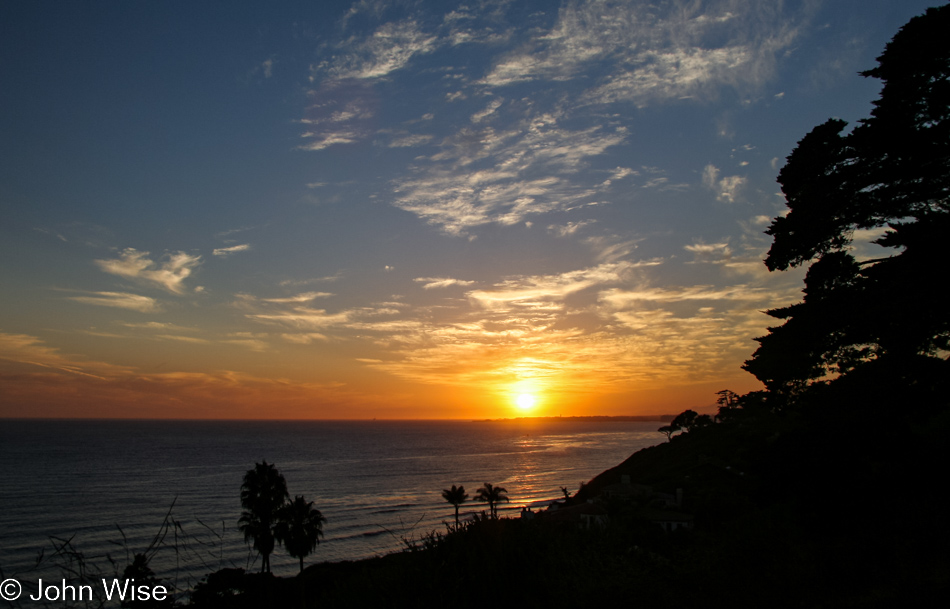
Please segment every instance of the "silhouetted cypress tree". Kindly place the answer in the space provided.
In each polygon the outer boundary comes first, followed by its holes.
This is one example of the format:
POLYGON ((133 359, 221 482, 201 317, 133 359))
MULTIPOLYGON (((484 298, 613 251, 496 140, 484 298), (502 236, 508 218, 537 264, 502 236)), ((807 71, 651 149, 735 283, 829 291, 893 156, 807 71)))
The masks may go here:
MULTIPOLYGON (((950 346, 950 310, 943 295, 950 273, 944 260, 943 241, 950 228, 950 53, 946 32, 950 31, 950 6, 944 5, 911 20, 895 36, 878 59, 878 67, 861 74, 883 80, 884 86, 871 114, 847 134, 845 122, 834 118, 814 129, 800 141, 778 176, 790 213, 774 220, 766 232, 775 238, 765 263, 773 271, 809 263, 803 302, 767 313, 786 322, 759 339, 760 347, 743 367, 761 380, 774 395, 789 403, 803 392, 851 376, 862 379, 861 386, 913 388, 914 395, 903 396, 916 404, 944 402, 943 378, 950 377, 946 356, 950 346), (884 230, 875 242, 893 252, 872 260, 856 260, 850 246, 856 230, 884 230)), ((899 392, 878 401, 892 400, 899 392)), ((868 390, 870 398, 880 393, 868 390)))

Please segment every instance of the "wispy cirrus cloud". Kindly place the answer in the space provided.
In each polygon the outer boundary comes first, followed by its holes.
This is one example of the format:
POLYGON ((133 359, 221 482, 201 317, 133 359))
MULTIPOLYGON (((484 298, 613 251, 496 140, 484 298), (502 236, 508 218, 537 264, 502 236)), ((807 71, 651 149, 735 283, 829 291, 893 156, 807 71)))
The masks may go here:
POLYGON ((260 299, 264 302, 273 303, 305 303, 320 298, 326 298, 334 296, 334 293, 324 292, 305 292, 292 296, 277 298, 270 298, 260 299))
POLYGON ((342 277, 342 273, 338 273, 333 275, 315 278, 301 279, 289 279, 280 281, 278 285, 282 287, 293 287, 309 285, 316 283, 329 282, 334 282, 338 280, 342 277))
POLYGON ((163 308, 154 298, 125 292, 94 292, 84 295, 67 297, 72 301, 90 305, 110 307, 131 310, 143 313, 155 313, 162 312, 163 308))
POLYGON ((496 284, 491 289, 474 290, 465 295, 483 307, 494 307, 515 304, 530 305, 540 302, 558 302, 570 295, 597 286, 620 283, 633 267, 630 262, 603 263, 595 267, 566 272, 554 275, 529 276, 508 279, 496 284))
MULTIPOLYGON (((406 19, 379 25, 369 36, 351 37, 341 41, 331 57, 312 66, 310 80, 317 84, 310 92, 311 101, 301 122, 307 129, 300 135, 306 142, 299 147, 304 150, 317 151, 336 145, 357 143, 370 136, 374 130, 371 122, 380 103, 373 88, 374 83, 407 66, 414 56, 430 53, 436 48, 438 39, 436 35, 424 32, 415 20, 406 19)), ((393 139, 389 146, 398 148, 415 146, 426 142, 430 136, 422 134, 393 139)))
POLYGON ((420 146, 430 143, 435 137, 431 135, 421 134, 406 134, 393 137, 387 145, 390 148, 406 148, 420 146))
MULTIPOLYGON (((195 418, 221 417, 228 418, 274 417, 275 413, 291 418, 308 418, 320 413, 313 408, 315 403, 337 404, 354 402, 354 394, 339 383, 290 382, 283 378, 264 378, 233 370, 198 372, 174 371, 149 374, 131 366, 120 366, 65 353, 33 335, 0 333, 0 382, 4 388, 0 401, 0 412, 3 416, 195 418), (275 407, 278 411, 260 411, 262 402, 275 407)), ((255 339, 238 333, 229 339, 234 343, 246 343, 255 339)), ((182 337, 167 337, 174 341, 182 337)))
POLYGON ((703 185, 715 192, 718 201, 731 203, 735 202, 738 195, 738 191, 747 183, 747 178, 740 176, 727 176, 720 178, 720 170, 712 164, 707 164, 703 170, 702 179, 703 185))
POLYGON ((120 322, 120 325, 126 328, 134 329, 151 330, 169 332, 193 332, 197 329, 166 322, 158 322, 152 321, 150 322, 134 323, 124 322, 120 322))
POLYGON ((524 381, 539 389, 547 387, 564 392, 584 392, 594 382, 600 392, 620 391, 633 385, 644 387, 708 382, 729 373, 751 351, 750 337, 760 335, 768 321, 758 308, 773 297, 763 291, 747 300, 738 293, 719 292, 714 288, 684 292, 677 289, 631 294, 629 290, 604 284, 552 279, 546 282, 531 278, 515 279, 494 294, 495 301, 474 301, 472 308, 458 309, 450 320, 416 319, 377 325, 374 329, 387 337, 376 342, 389 348, 363 361, 367 366, 415 382, 500 389, 524 381), (601 306, 573 303, 568 298, 588 288, 601 306))
MULTIPOLYGON (((302 346, 331 343, 343 345, 363 366, 414 382, 499 389, 519 381, 581 393, 594 381, 600 391, 620 391, 633 385, 648 387, 673 382, 685 385, 721 378, 750 353, 752 336, 762 335, 769 320, 760 311, 794 300, 798 287, 751 282, 719 286, 715 284, 656 287, 648 276, 663 260, 625 260, 636 244, 602 238, 591 242, 598 264, 560 273, 507 276, 485 287, 466 291, 463 298, 439 298, 436 305, 383 302, 367 307, 320 309, 292 299, 246 299, 248 320, 280 328, 280 339, 302 346)), ((413 282, 431 288, 414 293, 423 300, 427 291, 469 284, 451 277, 418 277, 413 282)), ((698 244, 688 251, 698 254, 721 254, 724 246, 698 244)), ((725 263, 714 268, 727 270, 725 263)))
POLYGON ((293 343, 307 345, 316 342, 325 342, 330 339, 325 334, 314 332, 307 332, 305 333, 284 333, 280 335, 283 340, 293 343))
POLYGON ((245 332, 230 332, 226 333, 210 332, 202 328, 188 327, 166 322, 156 322, 137 323, 117 322, 120 330, 116 332, 105 332, 94 328, 81 331, 85 335, 137 341, 143 340, 182 343, 186 345, 214 347, 224 345, 243 347, 252 351, 262 352, 270 349, 271 335, 263 333, 245 332))
POLYGON ((156 262, 149 258, 149 252, 142 252, 130 247, 120 251, 118 259, 96 260, 96 265, 105 272, 122 277, 135 280, 144 284, 157 286, 175 294, 181 294, 185 292, 184 282, 201 262, 201 257, 183 252, 176 252, 165 255, 160 261, 156 262))
POLYGON ((470 118, 472 123, 477 123, 481 122, 496 112, 501 107, 504 102, 503 98, 495 98, 490 102, 486 108, 473 114, 470 118))
MULTIPOLYGON (((510 226, 531 220, 531 216, 566 210, 580 204, 596 202, 597 187, 586 173, 591 163, 609 148, 627 142, 626 128, 598 118, 581 127, 592 105, 635 102, 638 106, 669 99, 714 97, 723 87, 754 91, 773 76, 776 55, 790 47, 806 14, 789 15, 778 8, 747 0, 699 3, 678 0, 658 5, 607 0, 565 1, 550 26, 517 31, 503 26, 506 4, 498 4, 489 20, 464 5, 447 10, 440 23, 419 17, 405 6, 408 15, 376 26, 364 33, 353 30, 337 43, 333 54, 313 67, 311 78, 317 83, 306 119, 305 150, 323 150, 336 144, 356 143, 372 135, 370 120, 379 105, 373 83, 396 78, 417 58, 432 56, 437 48, 488 38, 475 32, 505 35, 494 39, 496 59, 477 79, 465 69, 459 76, 458 88, 419 102, 444 109, 445 100, 471 100, 455 104, 455 113, 467 112, 467 126, 457 120, 449 135, 422 132, 379 139, 380 145, 400 149, 439 142, 441 151, 426 158, 416 158, 405 177, 392 181, 392 204, 449 234, 471 237, 475 228, 491 224, 510 226), (495 91, 526 82, 556 86, 567 81, 583 83, 556 95, 520 99, 495 91)), ((747 179, 740 176, 714 177, 717 199, 733 202, 747 179)), ((681 190, 687 186, 657 173, 640 186, 660 191, 681 190)), ((362 7, 344 20, 361 15, 377 20, 397 8, 362 7)), ((613 182, 637 172, 622 167, 598 186, 605 191, 613 182)))
POLYGON ((347 127, 339 129, 316 129, 305 132, 301 137, 306 138, 310 138, 313 140, 299 147, 304 150, 317 151, 322 150, 336 144, 349 144, 358 142, 365 137, 365 133, 357 129, 347 127))
POLYGON ((415 177, 398 180, 394 186, 396 197, 394 205, 453 235, 464 235, 477 226, 493 223, 511 225, 524 221, 532 215, 570 208, 595 196, 597 191, 569 177, 587 168, 587 161, 625 140, 625 131, 595 127, 576 131, 560 126, 556 115, 547 114, 531 118, 501 132, 489 127, 477 129, 464 128, 443 142, 442 151, 430 159, 435 162, 420 166, 415 177))
POLYGON ((718 243, 701 243, 689 244, 684 246, 685 250, 694 254, 694 263, 699 262, 724 262, 732 259, 732 250, 728 242, 722 242, 718 243))
POLYGON ((744 284, 726 287, 719 287, 708 285, 703 285, 674 288, 646 288, 638 290, 616 289, 607 290, 599 296, 602 301, 617 309, 621 309, 633 303, 644 302, 674 303, 688 301, 760 301, 767 300, 773 296, 773 292, 764 288, 744 284))
POLYGON ((374 132, 372 120, 380 103, 371 83, 356 79, 340 80, 326 79, 318 86, 309 92, 309 103, 305 110, 305 116, 299 121, 306 129, 300 136, 305 142, 298 147, 303 150, 318 151, 337 144, 350 144, 363 140, 374 132))
POLYGON ((317 66, 316 70, 325 71, 334 80, 381 78, 406 66, 415 55, 428 53, 435 49, 438 38, 434 35, 424 32, 414 19, 383 23, 369 36, 356 43, 350 45, 330 61, 317 66))
POLYGON ((439 278, 427 277, 425 278, 416 278, 412 281, 416 282, 423 283, 423 289, 426 290, 445 288, 453 286, 465 286, 474 285, 474 281, 461 280, 452 278, 439 278))
POLYGON ((345 311, 334 313, 329 313, 324 309, 314 309, 309 307, 299 306, 287 311, 264 313, 251 313, 246 315, 249 319, 261 322, 276 323, 304 330, 318 330, 343 325, 352 320, 352 311, 345 311))
POLYGON ((782 14, 780 7, 751 1, 711 2, 703 3, 676 1, 659 4, 592 0, 585 2, 567 2, 560 8, 557 21, 551 29, 534 37, 520 48, 500 59, 480 83, 500 87, 528 81, 562 81, 581 77, 599 76, 600 84, 587 90, 583 96, 587 103, 633 102, 641 106, 667 99, 715 96, 720 87, 757 88, 773 76, 776 55, 791 45, 797 36, 799 25, 782 14))
POLYGON ((0 360, 20 363, 25 365, 51 369, 68 374, 96 378, 100 378, 128 372, 131 368, 90 360, 86 358, 64 354, 57 348, 48 346, 43 340, 35 336, 23 334, 15 334, 0 332, 0 360))
POLYGON ((579 230, 585 226, 595 223, 597 220, 584 220, 582 221, 575 221, 569 222, 564 225, 555 225, 553 224, 548 226, 548 230, 560 237, 566 237, 574 235, 579 230))
POLYGON ((221 248, 217 248, 212 251, 214 256, 223 257, 227 257, 233 254, 250 250, 251 246, 248 244, 243 244, 221 248))
POLYGON ((156 334, 155 337, 159 339, 181 342, 192 344, 209 344, 213 341, 208 340, 208 339, 184 335, 160 334, 156 334))

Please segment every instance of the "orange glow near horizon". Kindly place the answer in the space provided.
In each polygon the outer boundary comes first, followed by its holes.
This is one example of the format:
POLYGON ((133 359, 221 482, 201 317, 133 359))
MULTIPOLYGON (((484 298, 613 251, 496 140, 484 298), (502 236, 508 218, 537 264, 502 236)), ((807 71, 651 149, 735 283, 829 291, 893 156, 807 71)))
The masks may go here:
MULTIPOLYGON (((688 408, 701 412, 715 412, 715 392, 726 388, 741 393, 760 388, 754 378, 740 370, 699 381, 671 376, 646 382, 632 378, 619 380, 605 371, 585 368, 585 362, 521 357, 506 358, 503 352, 474 362, 441 367, 435 375, 420 366, 410 375, 390 362, 369 361, 358 367, 315 366, 321 375, 298 374, 302 355, 289 347, 271 367, 238 372, 244 362, 229 360, 229 353, 222 353, 216 363, 224 369, 201 371, 200 362, 188 362, 190 371, 147 370, 141 361, 122 365, 73 354, 50 346, 38 337, 0 333, 0 375, 4 380, 4 394, 0 399, 0 417, 49 418, 266 419, 469 419, 562 416, 677 414, 688 408)), ((157 348, 140 350, 146 356, 163 362, 174 354, 157 348)), ((635 371, 637 362, 620 361, 615 367, 627 364, 635 371)))

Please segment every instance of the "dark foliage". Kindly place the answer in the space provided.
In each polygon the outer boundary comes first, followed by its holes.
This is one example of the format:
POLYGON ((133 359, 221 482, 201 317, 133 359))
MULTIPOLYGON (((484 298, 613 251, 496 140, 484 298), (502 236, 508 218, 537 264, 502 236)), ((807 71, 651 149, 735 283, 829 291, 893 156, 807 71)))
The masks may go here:
POLYGON ((501 605, 524 607, 583 606, 591 602, 654 607, 815 607, 880 608, 898 606, 938 607, 950 591, 950 558, 943 549, 950 543, 950 526, 943 517, 944 503, 931 489, 950 457, 944 437, 950 430, 950 416, 888 426, 868 421, 855 423, 852 433, 811 425, 798 415, 758 409, 639 452, 589 482, 565 507, 584 504, 624 475, 663 492, 684 491, 682 509, 695 516, 694 530, 667 533, 641 515, 655 506, 608 502, 609 520, 605 529, 546 519, 545 512, 531 520, 481 518, 445 533, 430 533, 411 551, 363 561, 311 565, 294 579, 224 570, 209 577, 191 596, 194 607, 391 607, 484 606, 480 591, 489 590, 501 605))
MULTIPOLYGON (((135 555, 132 563, 125 568, 122 576, 122 580, 134 580, 134 586, 147 586, 150 591, 161 583, 149 566, 149 559, 147 555, 141 553, 135 555)), ((175 607, 173 597, 169 595, 161 600, 150 598, 146 600, 123 600, 120 606, 124 609, 161 609, 175 607)))
POLYGON ((457 529, 460 525, 459 516, 459 511, 461 504, 467 500, 469 496, 465 491, 464 486, 460 486, 452 485, 451 489, 444 489, 442 492, 442 497, 455 508, 455 526, 457 529))
POLYGON ((319 510, 314 507, 313 502, 307 502, 304 497, 297 495, 293 501, 282 506, 278 512, 278 519, 274 532, 276 540, 283 544, 288 553, 299 560, 300 570, 303 571, 303 561, 318 545, 323 534, 323 525, 327 521, 319 510))
POLYGON ((779 176, 790 213, 774 220, 767 232, 775 238, 765 263, 771 271, 809 263, 803 302, 767 312, 785 323, 758 340, 761 346, 744 366, 767 386, 774 404, 781 398, 784 406, 798 403, 811 389, 856 372, 879 388, 902 386, 909 392, 905 397, 918 414, 940 396, 941 379, 950 376, 946 355, 950 345, 950 309, 945 304, 943 292, 950 276, 943 255, 942 240, 950 225, 950 49, 945 36, 950 27, 950 7, 942 6, 913 19, 899 31, 878 59, 879 66, 862 74, 883 81, 883 88, 871 114, 848 133, 844 121, 833 119, 819 126, 799 142, 779 176), (874 242, 893 252, 875 260, 856 261, 849 247, 857 229, 883 229, 883 235, 874 242))
POLYGON ((482 487, 477 490, 473 500, 488 503, 489 507, 489 511, 491 518, 497 518, 497 503, 508 502, 507 489, 500 487, 496 487, 490 483, 485 482, 482 487))

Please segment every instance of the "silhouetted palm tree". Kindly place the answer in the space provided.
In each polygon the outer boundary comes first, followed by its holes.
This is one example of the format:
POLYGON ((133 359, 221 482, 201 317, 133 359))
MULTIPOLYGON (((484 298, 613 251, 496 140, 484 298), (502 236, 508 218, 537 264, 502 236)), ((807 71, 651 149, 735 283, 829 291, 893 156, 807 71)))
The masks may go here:
POLYGON ((272 524, 261 520, 258 516, 251 512, 243 512, 239 520, 239 530, 244 534, 245 542, 249 543, 253 542, 253 547, 262 557, 261 572, 270 570, 269 556, 273 552, 275 545, 275 538, 272 524))
POLYGON ((313 502, 307 502, 303 496, 296 496, 294 501, 283 506, 279 513, 279 517, 275 530, 276 539, 282 543, 290 555, 299 559, 301 573, 303 570, 303 561, 306 556, 315 549, 323 535, 323 524, 327 521, 319 510, 313 507, 313 502))
POLYGON ((465 491, 463 486, 456 487, 455 485, 452 485, 451 489, 446 489, 441 492, 444 499, 455 507, 455 520, 456 528, 459 527, 459 506, 468 499, 468 495, 465 491))
POLYGON ((262 572, 270 570, 269 556, 273 551, 275 543, 274 527, 280 508, 289 497, 285 479, 274 466, 264 461, 245 473, 241 491, 241 503, 244 510, 239 521, 239 530, 244 533, 246 543, 253 540, 253 546, 262 556, 262 572))
POLYGON ((495 487, 491 484, 486 482, 476 493, 474 500, 486 502, 489 504, 489 510, 492 518, 497 518, 497 511, 496 504, 502 502, 508 502, 509 500, 506 494, 507 490, 502 487, 495 487))

